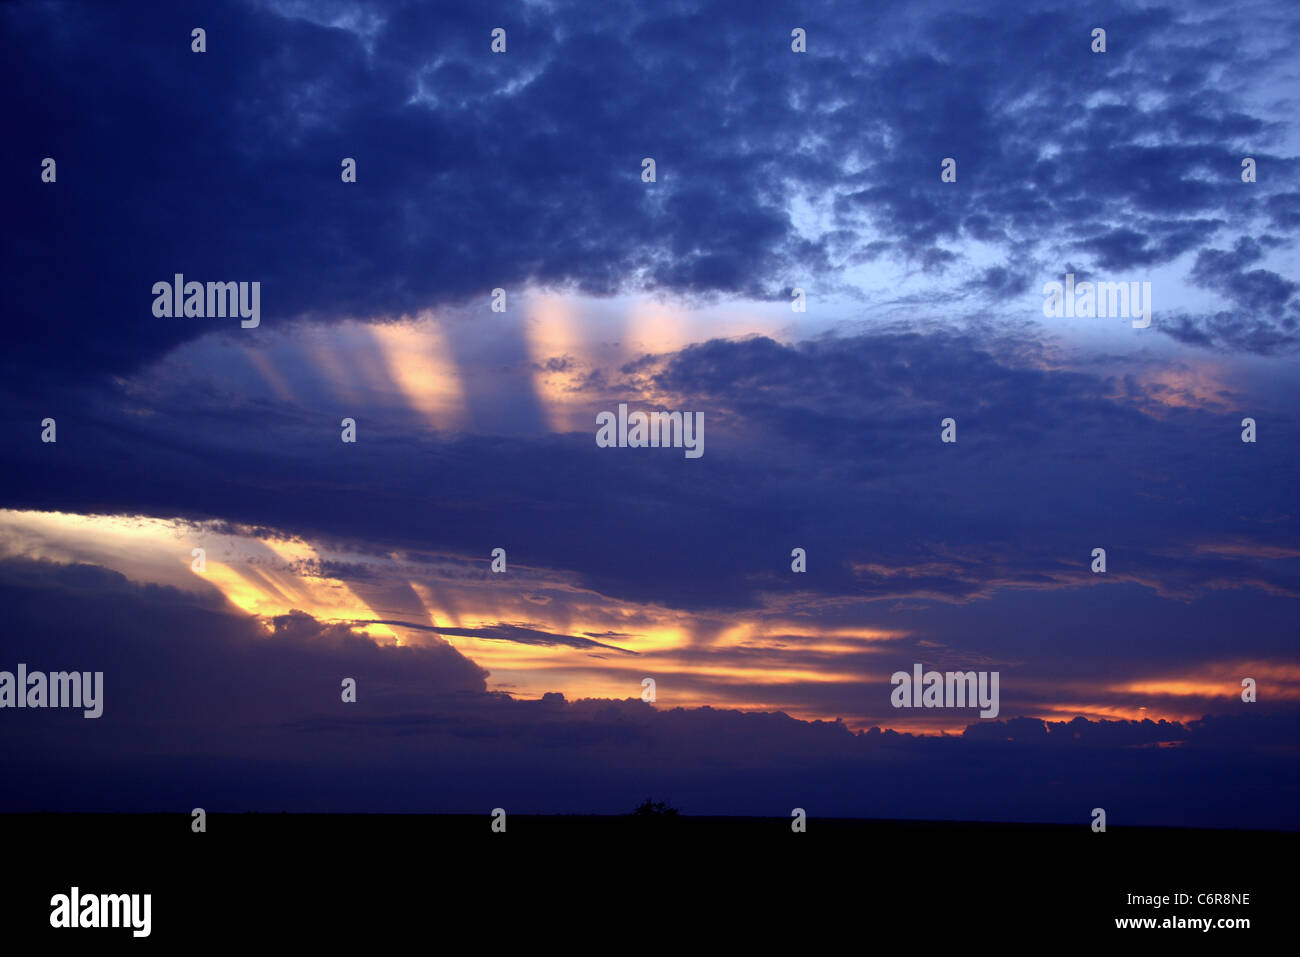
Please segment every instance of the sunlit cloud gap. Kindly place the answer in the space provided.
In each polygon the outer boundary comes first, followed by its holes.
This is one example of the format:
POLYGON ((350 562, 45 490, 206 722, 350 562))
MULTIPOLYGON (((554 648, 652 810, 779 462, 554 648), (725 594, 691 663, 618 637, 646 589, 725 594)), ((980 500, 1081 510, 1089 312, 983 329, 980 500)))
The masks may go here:
MULTIPOLYGON (((421 556, 421 561, 338 546, 327 548, 295 537, 175 519, 0 510, 0 556, 101 565, 138 582, 164 585, 209 596, 265 621, 297 611, 327 623, 346 623, 383 645, 446 642, 490 672, 489 688, 534 698, 556 690, 570 697, 636 698, 642 677, 654 676, 665 688, 659 707, 722 706, 755 711, 781 710, 806 719, 845 720, 848 727, 947 728, 970 719, 964 715, 895 714, 887 708, 889 667, 866 667, 865 662, 912 639, 906 630, 835 625, 810 630, 806 623, 767 611, 714 628, 707 620, 656 605, 616 600, 581 588, 567 574, 519 565, 511 571, 529 584, 523 592, 501 593, 484 565, 449 556, 421 556), (802 697, 816 688, 842 688, 856 708, 820 705, 802 697), (364 574, 353 583, 323 572, 326 567, 359 567, 364 574), (193 568, 196 547, 207 553, 204 572, 193 568)), ((1015 710, 1028 717, 1191 720, 1200 714, 1190 702, 1229 699, 1241 674, 1269 673, 1272 698, 1300 699, 1300 669, 1263 662, 1223 661, 1191 673, 1155 674, 1122 683, 1074 683, 1068 703, 1036 704, 1015 710)), ((1037 700, 1043 699, 1041 681, 1020 685, 1037 700)))

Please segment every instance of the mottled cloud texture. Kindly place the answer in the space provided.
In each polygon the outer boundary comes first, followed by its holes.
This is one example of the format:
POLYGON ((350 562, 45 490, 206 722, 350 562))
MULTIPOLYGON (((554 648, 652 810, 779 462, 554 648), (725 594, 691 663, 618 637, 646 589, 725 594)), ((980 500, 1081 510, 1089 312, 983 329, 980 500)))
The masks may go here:
POLYGON ((623 811, 653 792, 694 813, 847 815, 1079 821, 1100 805, 1119 823, 1294 827, 1300 684, 1294 625, 1300 589, 1296 234, 1300 205, 1294 57, 1300 18, 1291 5, 955 4, 757 6, 731 3, 267 3, 209 5, 12 3, 0 10, 6 148, 0 162, 6 339, 0 358, 0 592, 7 617, 0 666, 105 671, 104 718, 6 710, 0 733, 24 786, 0 796, 5 809, 173 809, 201 788, 213 809, 623 811), (893 709, 889 675, 917 664, 1001 673, 1001 717, 893 709), (594 416, 619 405, 703 413, 706 453, 596 447, 594 416), (151 286, 174 277, 262 283, 262 323, 153 316, 151 286), (1151 282, 1153 321, 1043 315, 1044 282, 1151 282), (208 53, 190 53, 192 27, 207 29, 208 53), (339 701, 342 678, 358 679, 357 703, 339 701), (808 53, 790 52, 794 26, 808 30, 808 53), (488 50, 496 26, 508 29, 508 53, 488 50), (1107 53, 1089 51, 1096 25, 1108 29, 1107 53), (357 183, 340 182, 342 158, 357 159, 357 183), (45 156, 58 159, 57 183, 39 180, 45 156), (957 444, 939 442, 944 418, 957 420, 957 444), (492 548, 507 550, 508 572, 489 570, 492 548), (939 181, 944 157, 957 159, 957 182, 939 181), (57 443, 39 441, 44 418, 57 419, 57 443), (1241 701, 1242 678, 1258 681, 1259 701, 1241 701), (657 182, 641 182, 642 158, 656 158, 657 182))

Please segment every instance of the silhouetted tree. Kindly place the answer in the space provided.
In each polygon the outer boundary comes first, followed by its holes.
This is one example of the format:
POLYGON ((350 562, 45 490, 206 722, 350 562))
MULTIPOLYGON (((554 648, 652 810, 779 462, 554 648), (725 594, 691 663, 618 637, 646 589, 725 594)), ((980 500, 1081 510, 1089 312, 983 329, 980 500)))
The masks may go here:
POLYGON ((671 807, 665 802, 655 802, 648 798, 631 813, 632 816, 641 817, 676 817, 679 813, 677 809, 671 807))

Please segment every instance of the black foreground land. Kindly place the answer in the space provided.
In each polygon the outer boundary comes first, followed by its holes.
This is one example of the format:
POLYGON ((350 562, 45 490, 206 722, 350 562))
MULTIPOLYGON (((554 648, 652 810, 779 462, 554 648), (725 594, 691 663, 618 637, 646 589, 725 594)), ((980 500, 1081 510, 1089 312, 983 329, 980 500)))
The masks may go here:
POLYGON ((489 816, 210 814, 206 833, 192 833, 189 813, 168 815, 0 815, 0 833, 7 855, 0 920, 7 942, 42 936, 50 943, 112 949, 241 942, 416 944, 461 948, 516 943, 611 951, 792 946, 810 954, 908 937, 920 944, 953 941, 981 947, 1098 937, 1146 948, 1202 949, 1270 939, 1288 925, 1300 833, 1110 827, 1103 835, 1087 827, 809 819, 806 833, 792 833, 789 819, 508 815, 505 833, 493 833, 489 816), (136 940, 127 929, 50 928, 51 897, 75 886, 84 894, 151 893, 151 935, 136 940), (1250 929, 1116 929, 1115 918, 1249 918, 1250 929), (1139 906, 1127 896, 1171 894, 1249 893, 1249 904, 1139 906))

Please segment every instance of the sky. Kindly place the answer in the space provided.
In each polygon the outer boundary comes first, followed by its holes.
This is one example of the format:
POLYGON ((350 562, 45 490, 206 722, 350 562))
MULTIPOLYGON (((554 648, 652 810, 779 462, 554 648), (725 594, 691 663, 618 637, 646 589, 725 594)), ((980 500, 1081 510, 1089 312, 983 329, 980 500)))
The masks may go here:
POLYGON ((691 813, 1082 822, 1101 806, 1115 823, 1300 828, 1300 518, 1297 514, 1300 170, 1300 12, 1291 3, 1031 4, 249 2, 107 5, 18 1, 0 7, 4 333, 0 362, 0 609, 0 669, 103 671, 103 717, 50 709, 0 710, 1 810, 225 810, 622 813, 650 794, 691 813), (914 668, 999 674, 1000 710, 894 707, 891 675, 914 668), (620 408, 702 414, 704 451, 599 446, 596 416, 620 408), (260 319, 157 316, 153 286, 180 273, 190 282, 260 282, 260 319), (1136 282, 1150 323, 1126 315, 1051 314, 1044 286, 1136 282))

